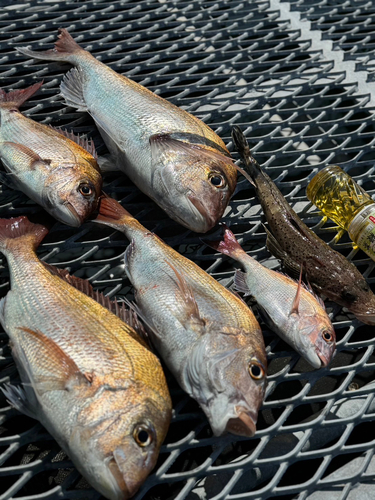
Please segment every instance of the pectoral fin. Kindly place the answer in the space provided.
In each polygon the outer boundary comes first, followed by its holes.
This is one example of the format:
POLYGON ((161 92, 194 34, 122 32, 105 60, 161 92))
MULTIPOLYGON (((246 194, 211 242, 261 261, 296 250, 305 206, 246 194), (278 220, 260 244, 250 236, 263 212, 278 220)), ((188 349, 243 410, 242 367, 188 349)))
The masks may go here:
POLYGON ((0 144, 0 157, 7 169, 14 173, 18 172, 22 173, 34 170, 38 168, 48 168, 51 162, 49 159, 43 159, 31 149, 24 145, 12 142, 4 142, 0 144))
POLYGON ((46 392, 54 390, 64 390, 68 391, 78 385, 89 385, 91 380, 90 375, 82 373, 72 358, 67 354, 51 339, 38 330, 33 330, 26 327, 18 328, 26 338, 20 340, 13 352, 25 369, 33 387, 37 394, 41 395, 46 392), (31 352, 38 352, 38 360, 33 359, 31 367, 31 352))
POLYGON ((182 274, 169 262, 165 261, 173 271, 177 279, 176 307, 174 310, 174 314, 181 323, 183 325, 191 322, 204 325, 205 321, 201 318, 196 300, 195 299, 193 291, 182 274))
POLYGON ((288 255, 281 247, 271 232, 264 226, 263 226, 266 232, 267 238, 266 245, 271 254, 278 259, 282 261, 283 265, 287 271, 290 276, 296 279, 298 279, 300 272, 301 266, 296 262, 288 256, 288 255))

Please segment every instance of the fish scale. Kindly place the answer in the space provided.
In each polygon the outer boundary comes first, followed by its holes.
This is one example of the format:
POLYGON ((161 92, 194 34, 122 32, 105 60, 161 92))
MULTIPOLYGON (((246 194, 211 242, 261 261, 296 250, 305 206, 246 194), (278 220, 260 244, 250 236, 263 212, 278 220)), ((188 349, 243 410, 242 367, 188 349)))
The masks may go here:
POLYGON ((99 215, 96 221, 113 227, 123 232, 131 242, 125 253, 125 270, 134 287, 137 307, 150 328, 150 336, 154 345, 183 389, 200 404, 207 415, 215 436, 228 432, 249 436, 254 434, 258 411, 263 399, 266 381, 266 356, 262 334, 258 323, 254 315, 244 302, 220 284, 191 261, 182 256, 145 228, 112 198, 102 198, 99 215))
POLYGON ((134 494, 155 465, 161 444, 166 434, 171 415, 171 402, 161 364, 131 327, 94 300, 69 284, 61 277, 51 273, 37 257, 34 250, 48 230, 43 226, 30 223, 25 216, 16 219, 0 220, 0 249, 7 258, 10 270, 11 289, 1 303, 0 320, 11 341, 12 353, 24 385, 25 396, 19 397, 23 390, 10 387, 2 388, 6 396, 16 408, 41 422, 72 459, 77 468, 96 489, 111 500, 126 500, 134 494), (147 441, 139 441, 146 434, 147 441))
POLYGON ((118 74, 95 58, 76 43, 66 29, 60 29, 58 39, 53 50, 38 52, 23 47, 17 50, 32 58, 70 62, 75 67, 68 72, 60 86, 62 95, 69 106, 90 113, 98 128, 110 153, 109 163, 126 173, 137 186, 167 212, 170 217, 193 231, 206 232, 214 226, 223 214, 236 185, 236 168, 224 143, 205 123, 124 76, 118 74))

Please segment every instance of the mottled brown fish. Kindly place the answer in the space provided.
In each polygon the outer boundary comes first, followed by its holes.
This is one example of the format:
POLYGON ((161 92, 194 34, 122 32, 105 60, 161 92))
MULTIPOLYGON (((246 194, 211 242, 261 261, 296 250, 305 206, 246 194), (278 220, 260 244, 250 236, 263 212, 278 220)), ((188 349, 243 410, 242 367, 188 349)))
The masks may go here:
POLYGON ((142 86, 117 73, 99 61, 75 42, 66 29, 59 29, 59 38, 52 50, 38 52, 23 48, 17 49, 22 53, 33 58, 68 62, 75 66, 65 77, 61 85, 61 92, 68 105, 89 113, 93 117, 112 156, 112 163, 127 174, 136 185, 166 211, 171 218, 194 231, 203 233, 213 227, 223 214, 236 185, 236 171, 224 142, 205 124, 194 116, 163 99, 142 86))
POLYGON ((80 226, 97 206, 102 184, 102 180, 93 143, 68 132, 38 123, 23 115, 18 108, 39 89, 42 83, 38 83, 24 90, 15 90, 7 93, 0 89, 0 158, 7 172, 0 172, 0 181, 23 192, 58 220, 71 226, 80 226))
POLYGON ((144 227, 117 202, 109 198, 103 198, 100 204, 100 213, 96 221, 107 225, 123 232, 131 242, 125 253, 125 270, 135 289, 137 308, 149 327, 151 340, 182 388, 199 403, 206 414, 215 435, 230 432, 241 435, 252 436, 256 429, 258 411, 263 401, 266 383, 266 368, 267 364, 263 337, 258 323, 252 312, 242 300, 224 287, 194 263, 181 255, 144 227))
POLYGON ((9 385, 2 389, 8 399, 17 409, 41 422, 70 457, 79 471, 101 494, 112 500, 126 500, 134 494, 155 465, 161 444, 167 432, 171 415, 171 401, 162 368, 159 361, 144 344, 133 329, 98 303, 63 280, 61 274, 54 276, 35 254, 35 249, 47 232, 46 226, 33 224, 25 216, 7 220, 0 219, 0 249, 8 261, 12 287, 0 304, 0 322, 11 339, 12 353, 24 384, 23 389, 9 385))
POLYGON ((246 139, 239 127, 233 127, 232 136, 236 146, 244 161, 246 170, 250 176, 250 180, 254 185, 268 223, 267 236, 267 246, 271 253, 282 261, 287 271, 295 276, 299 274, 302 265, 306 279, 316 292, 345 307, 364 323, 375 324, 375 296, 367 282, 355 266, 341 254, 330 247, 305 225, 287 202, 277 187, 252 156, 246 139))

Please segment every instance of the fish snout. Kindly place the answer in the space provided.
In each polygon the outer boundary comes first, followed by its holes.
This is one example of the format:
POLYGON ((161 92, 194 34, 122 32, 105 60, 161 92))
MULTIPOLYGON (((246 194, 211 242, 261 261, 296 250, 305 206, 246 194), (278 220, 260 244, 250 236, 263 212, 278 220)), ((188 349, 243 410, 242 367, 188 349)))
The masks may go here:
POLYGON ((208 231, 215 226, 217 222, 220 218, 222 214, 221 215, 221 211, 218 215, 217 212, 213 207, 206 206, 195 194, 191 193, 187 195, 189 200, 199 214, 199 216, 196 212, 197 217, 194 223, 194 232, 204 233, 208 231))
POLYGON ((251 437, 255 435, 256 429, 256 424, 257 418, 255 414, 246 408, 242 406, 235 406, 235 412, 237 415, 237 417, 229 419, 226 427, 226 431, 236 435, 251 437))

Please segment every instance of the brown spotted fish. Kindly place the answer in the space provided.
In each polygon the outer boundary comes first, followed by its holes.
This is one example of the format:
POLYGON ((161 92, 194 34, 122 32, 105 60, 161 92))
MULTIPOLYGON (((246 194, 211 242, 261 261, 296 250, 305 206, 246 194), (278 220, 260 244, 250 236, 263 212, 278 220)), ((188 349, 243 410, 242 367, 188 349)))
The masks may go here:
POLYGON ((75 66, 65 77, 61 85, 61 93, 68 105, 88 112, 93 117, 112 156, 112 163, 127 174, 129 178, 175 220, 194 231, 203 233, 212 228, 221 217, 236 186, 236 171, 225 144, 208 126, 194 116, 170 103, 142 86, 110 69, 77 44, 66 29, 59 29, 59 38, 52 50, 38 52, 25 48, 17 49, 22 53, 33 58, 68 62, 75 66))
POLYGON ((252 312, 242 300, 224 287, 194 263, 181 255, 144 227, 117 202, 109 197, 101 200, 99 216, 96 220, 125 233, 130 242, 125 255, 125 270, 135 290, 137 310, 149 327, 151 340, 182 388, 199 403, 206 414, 215 435, 230 432, 241 435, 252 436, 256 429, 257 414, 263 400, 266 383, 266 356, 262 334, 258 323, 252 312))
POLYGON ((158 359, 145 345, 135 330, 97 302, 67 283, 62 274, 51 273, 46 265, 38 259, 35 249, 48 231, 42 224, 32 224, 25 216, 6 220, 0 218, 0 250, 7 258, 10 271, 11 289, 0 304, 0 321, 11 341, 12 350, 24 387, 20 388, 9 385, 2 389, 9 401, 22 412, 40 421, 70 457, 81 474, 105 497, 112 500, 125 500, 133 496, 155 465, 161 444, 165 437, 171 416, 171 401, 162 368, 158 359))
POLYGON ((364 278, 354 265, 341 254, 334 250, 305 225, 287 202, 275 184, 263 170, 252 156, 246 139, 239 127, 233 127, 232 136, 236 146, 244 161, 246 170, 250 176, 250 180, 254 185, 268 224, 267 233, 267 247, 274 256, 280 259, 288 272, 295 276, 299 275, 302 264, 305 277, 308 282, 316 292, 345 307, 364 323, 375 324, 375 296, 364 278))
POLYGON ((35 122, 21 113, 18 108, 39 89, 42 83, 38 83, 24 90, 15 90, 8 93, 0 89, 0 158, 7 172, 0 172, 0 181, 23 192, 58 220, 71 226, 80 226, 97 206, 102 184, 102 180, 93 143, 68 132, 35 122))

